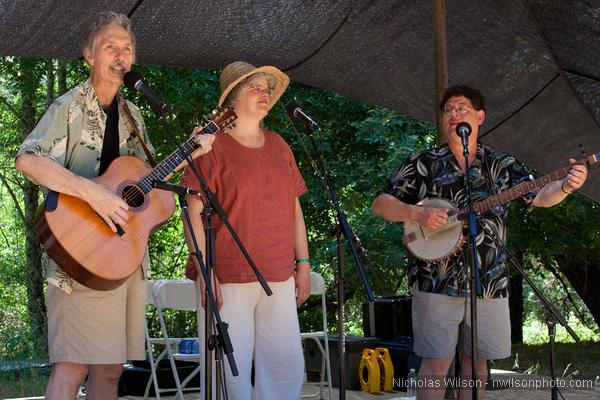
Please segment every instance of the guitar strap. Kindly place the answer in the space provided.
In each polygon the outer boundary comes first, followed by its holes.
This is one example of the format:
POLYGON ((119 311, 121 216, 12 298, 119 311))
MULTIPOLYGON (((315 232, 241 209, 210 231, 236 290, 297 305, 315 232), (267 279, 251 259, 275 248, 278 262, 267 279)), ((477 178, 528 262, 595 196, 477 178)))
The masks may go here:
POLYGON ((129 125, 130 130, 139 140, 146 156, 149 164, 154 168, 157 164, 155 160, 147 146, 143 137, 140 132, 136 122, 130 110, 126 101, 120 93, 118 95, 118 100, 121 107, 126 118, 125 124, 129 125))

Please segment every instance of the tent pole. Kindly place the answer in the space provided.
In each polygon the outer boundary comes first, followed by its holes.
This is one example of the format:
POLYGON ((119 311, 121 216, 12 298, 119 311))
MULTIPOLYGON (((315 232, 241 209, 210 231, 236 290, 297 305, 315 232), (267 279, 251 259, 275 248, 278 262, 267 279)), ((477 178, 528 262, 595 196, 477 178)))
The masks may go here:
POLYGON ((441 123, 441 112, 438 105, 448 84, 447 42, 446 0, 433 0, 433 18, 434 40, 434 59, 435 105, 436 115, 437 137, 437 145, 443 144, 446 141, 443 135, 441 123))
MULTIPOLYGON (((437 132, 436 141, 439 146, 446 142, 442 129, 441 121, 442 115, 441 111, 438 106, 448 85, 447 38, 447 27, 446 0, 433 0, 434 66, 435 101, 434 106, 435 107, 437 132)), ((450 386, 446 391, 444 399, 456 399, 456 392, 450 386)), ((456 358, 452 364, 448 375, 451 379, 459 374, 456 370, 456 358)))

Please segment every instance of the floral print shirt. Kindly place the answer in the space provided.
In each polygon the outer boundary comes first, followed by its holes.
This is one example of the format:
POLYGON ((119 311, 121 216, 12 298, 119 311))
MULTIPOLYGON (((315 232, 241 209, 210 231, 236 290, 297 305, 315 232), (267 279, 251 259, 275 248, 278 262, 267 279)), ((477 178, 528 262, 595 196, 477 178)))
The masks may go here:
MULTIPOLYGON (((387 193, 408 204, 416 204, 426 198, 441 198, 449 201, 461 210, 466 209, 466 191, 464 187, 464 173, 447 144, 432 150, 427 150, 407 159, 390 181, 377 194, 387 193)), ((506 244, 506 235, 507 203, 485 213, 477 221, 477 253, 483 298, 500 298, 508 296, 509 284, 509 274, 506 255, 496 246, 489 232, 506 244)), ((474 203, 524 182, 535 178, 530 170, 513 156, 484 146, 479 143, 475 160, 470 167, 469 175, 472 183, 472 195, 474 203)), ((421 260, 413 256, 410 257, 409 284, 413 290, 459 297, 469 296, 468 251, 466 246, 457 256, 434 262, 421 260)), ((531 193, 516 199, 526 206, 530 205, 536 194, 531 193)))
MULTIPOLYGON (((26 153, 47 157, 62 165, 76 174, 86 178, 98 176, 106 121, 106 117, 89 78, 87 81, 77 86, 54 101, 42 117, 37 125, 26 138, 18 151, 17 156, 26 153)), ((119 103, 119 155, 131 155, 147 161, 140 141, 133 131, 119 103)), ((47 258, 46 265, 48 282, 56 285, 70 294, 74 279, 57 266, 51 259, 47 258)), ((128 107, 149 149, 153 153, 153 148, 149 142, 141 114, 136 106, 127 101, 128 107)), ((148 258, 146 253, 143 265, 146 274, 148 270, 148 258)), ((118 93, 118 101, 122 96, 118 93)))

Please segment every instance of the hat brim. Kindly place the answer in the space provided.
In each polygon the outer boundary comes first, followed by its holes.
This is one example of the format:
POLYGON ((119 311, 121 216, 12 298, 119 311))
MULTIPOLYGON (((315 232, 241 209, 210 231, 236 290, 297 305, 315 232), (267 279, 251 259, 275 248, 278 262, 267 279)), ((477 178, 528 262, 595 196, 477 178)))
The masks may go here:
POLYGON ((272 108, 282 95, 287 88, 290 80, 288 76, 276 67, 270 66, 264 66, 255 69, 241 76, 230 84, 228 86, 221 94, 218 105, 221 106, 231 91, 242 81, 252 75, 263 72, 274 77, 276 82, 272 92, 269 97, 269 110, 272 108))

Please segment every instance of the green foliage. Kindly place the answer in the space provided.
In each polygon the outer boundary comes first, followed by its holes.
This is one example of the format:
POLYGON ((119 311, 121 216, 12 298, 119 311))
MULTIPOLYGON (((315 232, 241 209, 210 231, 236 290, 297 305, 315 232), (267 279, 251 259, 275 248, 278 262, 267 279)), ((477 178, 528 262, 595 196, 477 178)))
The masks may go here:
MULTIPOLYGON (((50 372, 50 367, 26 368, 21 368, 18 363, 13 370, 4 370, 0 371, 0 399, 31 398, 30 396, 43 395, 47 384, 50 372)), ((3 367, 11 366, 4 363, 3 367)))
MULTIPOLYGON (((536 319, 526 319, 524 330, 524 342, 530 345, 541 345, 549 342, 548 328, 543 319, 534 318, 536 319)), ((596 342, 600 342, 600 335, 597 326, 592 326, 593 329, 585 325, 574 315, 567 314, 568 318, 567 322, 572 329, 576 332, 579 338, 583 341, 596 342)), ((574 343, 574 339, 569 334, 562 326, 558 325, 556 329, 555 341, 562 343, 574 343)))
POLYGON ((176 149, 176 145, 186 140, 194 127, 202 123, 203 117, 211 111, 216 106, 218 98, 218 76, 215 71, 177 68, 162 68, 146 66, 136 66, 135 70, 143 76, 146 83, 169 104, 177 117, 175 120, 169 120, 172 132, 167 132, 155 117, 150 104, 143 94, 136 92, 132 93, 126 88, 122 89, 126 97, 139 106, 145 118, 146 126, 152 142, 157 152, 157 159, 161 160, 176 149))
MULTIPOLYGON (((365 262, 366 273, 375 293, 379 295, 389 295, 397 293, 402 285, 406 251, 400 244, 400 227, 385 222, 370 212, 370 204, 377 190, 388 180, 398 167, 401 160, 414 151, 428 144, 433 138, 433 128, 421 122, 380 107, 362 103, 333 93, 299 84, 292 84, 288 90, 285 101, 291 98, 302 102, 306 112, 321 123, 322 131, 315 135, 315 142, 322 156, 341 207, 347 216, 350 224, 368 252, 371 262, 365 262)), ((315 270, 323 274, 328 283, 334 283, 337 266, 335 239, 329 233, 333 225, 337 224, 336 214, 321 179, 312 146, 295 120, 291 121, 279 109, 267 119, 266 125, 282 134, 291 145, 301 170, 309 188, 309 193, 301 198, 309 235, 311 256, 316 262, 315 270)), ((346 288, 349 301, 354 295, 363 300, 366 296, 351 254, 346 252, 346 288)))
MULTIPOLYGON (((559 205, 549 209, 536 209, 528 210, 511 205, 508 228, 510 233, 508 237, 509 247, 513 253, 524 255, 523 264, 531 278, 549 300, 567 318, 573 316, 581 327, 578 333, 597 340, 599 331, 598 322, 598 304, 591 295, 598 293, 593 288, 593 282, 586 283, 585 278, 589 274, 593 277, 592 272, 597 273, 600 260, 600 228, 597 222, 600 216, 600 205, 576 192, 559 205), (563 281, 573 300, 569 301, 565 289, 557 276, 563 281), (589 297, 587 304, 579 297, 583 291, 589 297), (577 279, 580 274, 585 279, 577 279), (570 280, 566 277, 576 277, 570 280)), ((530 288, 524 282, 524 298, 526 313, 525 318, 530 325, 534 321, 543 321, 547 312, 530 288)))
MULTIPOLYGON (((593 321, 585 304, 569 284, 567 288, 574 298, 574 303, 568 300, 564 289, 554 276, 548 273, 536 259, 531 257, 526 259, 531 266, 528 270, 528 274, 536 286, 541 290, 544 295, 566 319, 571 328, 577 333, 581 340, 600 341, 600 328, 593 321)), ((525 313, 524 320, 523 338, 525 343, 532 344, 540 344, 548 341, 548 333, 545 321, 548 311, 529 286, 525 282, 523 292, 525 313)), ((563 327, 557 326, 556 333, 556 341, 566 343, 574 340, 563 327)))
MULTIPOLYGON (((556 343, 555 347, 556 365, 555 364, 557 376, 562 378, 585 379, 591 379, 597 382, 600 372, 600 365, 597 360, 600 359, 600 344, 597 342, 582 342, 578 343, 556 343)), ((548 343, 534 345, 522 344, 515 344, 512 348, 512 356, 506 359, 495 361, 493 368, 496 368, 540 375, 548 376, 550 372, 549 361, 550 353, 548 343)))
MULTIPOLYGON (((328 235, 336 220, 334 209, 328 199, 316 166, 312 146, 296 123, 286 115, 283 104, 291 99, 301 99, 312 116, 323 123, 323 130, 316 138, 317 145, 322 153, 341 205, 350 223, 368 250, 372 262, 366 265, 368 277, 376 294, 387 295, 398 293, 404 281, 405 251, 398 240, 390 244, 389 238, 401 238, 400 227, 387 223, 372 215, 369 209, 375 191, 389 179, 402 159, 419 147, 429 146, 434 140, 433 128, 419 121, 380 107, 369 105, 325 91, 298 84, 292 84, 283 100, 274 108, 265 121, 266 127, 279 133, 290 143, 310 191, 301 199, 308 229, 311 257, 315 262, 314 269, 323 274, 329 286, 334 287, 336 264, 335 238, 328 235)), ((195 71, 168 69, 162 77, 163 81, 158 80, 157 71, 149 67, 142 73, 149 84, 169 102, 178 117, 179 125, 185 125, 183 121, 197 121, 218 99, 218 74, 213 71, 195 71)), ((150 244, 154 276, 158 278, 171 278, 182 275, 187 253, 181 237, 181 225, 175 216, 169 224, 153 235, 150 244)), ((346 262, 349 315, 360 320, 356 307, 366 296, 353 261, 348 253, 346 262)), ((174 150, 175 141, 165 135, 156 123, 144 98, 135 98, 145 114, 148 131, 162 157, 174 150)), ((302 329, 317 328, 320 316, 314 312, 301 311, 302 329)), ((356 333, 360 333, 360 321, 350 330, 356 333)), ((178 141, 183 141, 189 131, 182 131, 178 141)), ((334 308, 329 313, 331 322, 335 320, 334 308)), ((330 291, 328 295, 333 302, 334 292, 330 291)))
POLYGON ((579 193, 576 193, 568 197, 566 201, 550 209, 535 209, 531 212, 517 207, 512 208, 512 224, 519 226, 516 230, 514 226, 510 240, 511 248, 517 251, 527 251, 540 257, 542 264, 548 264, 557 257, 564 258, 570 264, 586 265, 593 259, 600 260, 600 228, 597 222, 600 217, 600 205, 579 193))
MULTIPOLYGON (((435 145, 435 130, 431 125, 378 106, 363 103, 323 90, 293 82, 282 99, 266 118, 265 126, 281 134, 291 146, 310 192, 301 198, 307 225, 313 269, 321 273, 327 282, 329 327, 336 332, 336 281, 337 261, 335 237, 331 235, 332 226, 337 223, 336 214, 322 182, 312 145, 299 122, 288 117, 283 105, 291 101, 302 103, 306 112, 321 123, 322 130, 314 134, 315 144, 322 156, 341 207, 368 254, 369 262, 364 258, 367 276, 375 295, 407 294, 406 249, 401 245, 402 225, 388 223, 371 214, 370 205, 377 190, 383 186, 406 157, 416 151, 435 145)), ((47 106, 48 83, 54 85, 54 94, 59 96, 61 71, 65 71, 65 83, 67 90, 87 78, 87 67, 80 61, 29 60, 14 58, 0 59, 0 125, 2 132, 0 159, 0 174, 5 178, 0 191, 0 297, 0 335, 5 338, 0 347, 0 359, 30 358, 33 354, 26 303, 23 225, 16 205, 22 206, 20 191, 24 179, 14 172, 14 156, 26 130, 21 121, 22 91, 34 88, 37 99, 28 107, 39 118, 47 106), (17 194, 17 205, 13 201, 10 191, 17 194)), ((526 266, 541 278, 543 268, 564 268, 555 261, 567 253, 569 265, 579 263, 598 268, 592 261, 600 260, 600 230, 596 222, 600 207, 582 196, 572 195, 566 204, 551 210, 537 210, 530 213, 511 207, 509 230, 510 249, 520 254, 530 254, 533 261, 526 266)), ((170 120, 173 132, 166 132, 157 121, 147 100, 140 94, 124 90, 125 95, 141 108, 151 140, 161 161, 186 139, 191 131, 216 104, 219 96, 218 71, 140 66, 135 68, 144 77, 149 86, 169 103, 177 116, 175 121, 170 120)), ((152 235, 149 246, 154 279, 182 278, 187 256, 178 209, 165 226, 152 235)), ((361 334, 361 304, 366 294, 356 266, 346 246, 346 329, 349 334, 361 334)), ((301 330, 320 329, 320 302, 310 298, 300 310, 301 330)), ((171 323, 178 327, 181 336, 192 333, 195 320, 171 314, 171 323)), ((539 318, 539 306, 526 295, 529 322, 539 318)), ((151 332, 157 333, 156 319, 151 316, 151 332)), ((589 337, 598 340, 597 326, 589 337)), ((557 292, 555 300, 559 301, 565 296, 557 292)), ((546 291, 553 291, 556 285, 549 284, 546 291)))

